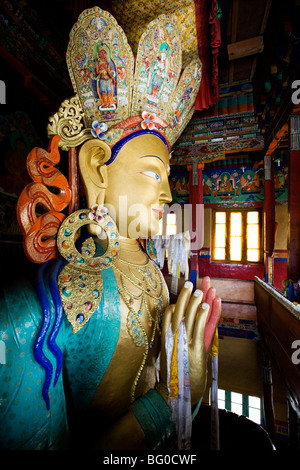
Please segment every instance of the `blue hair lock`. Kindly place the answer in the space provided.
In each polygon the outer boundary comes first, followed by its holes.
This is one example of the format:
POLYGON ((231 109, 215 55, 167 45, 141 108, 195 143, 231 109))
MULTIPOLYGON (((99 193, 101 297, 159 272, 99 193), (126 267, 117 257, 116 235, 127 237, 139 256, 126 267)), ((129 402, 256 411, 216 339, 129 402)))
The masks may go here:
POLYGON ((127 142, 136 137, 142 135, 149 134, 154 135, 160 138, 167 147, 169 150, 169 146, 167 141, 163 135, 159 132, 155 130, 144 129, 140 129, 132 133, 121 139, 112 147, 112 151, 110 159, 106 163, 107 166, 111 164, 116 158, 118 154, 122 148, 127 142))
POLYGON ((44 282, 44 275, 47 268, 50 264, 53 264, 50 274, 49 281, 49 285, 56 312, 54 323, 52 329, 48 338, 47 343, 49 349, 56 359, 56 370, 54 382, 55 387, 62 368, 63 355, 56 343, 56 338, 61 325, 63 313, 63 309, 57 285, 57 275, 61 266, 64 261, 62 258, 54 262, 50 261, 42 264, 39 269, 36 284, 36 289, 38 297, 42 310, 43 318, 41 327, 34 346, 34 355, 37 361, 45 370, 45 380, 43 385, 42 394, 48 410, 50 409, 49 391, 53 374, 53 367, 51 362, 46 356, 43 351, 44 342, 48 332, 51 322, 51 310, 44 282))

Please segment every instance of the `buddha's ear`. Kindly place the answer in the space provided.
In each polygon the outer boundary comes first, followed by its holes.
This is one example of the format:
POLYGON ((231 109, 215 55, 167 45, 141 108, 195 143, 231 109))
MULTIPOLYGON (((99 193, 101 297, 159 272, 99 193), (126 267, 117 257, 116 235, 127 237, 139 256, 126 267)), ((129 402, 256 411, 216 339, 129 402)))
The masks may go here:
POLYGON ((103 204, 105 196, 105 192, 108 183, 107 172, 107 166, 104 164, 110 159, 111 153, 111 149, 104 141, 97 139, 93 139, 86 142, 81 148, 79 154, 79 167, 82 179, 84 184, 88 207, 90 207, 95 203, 100 205, 103 204))

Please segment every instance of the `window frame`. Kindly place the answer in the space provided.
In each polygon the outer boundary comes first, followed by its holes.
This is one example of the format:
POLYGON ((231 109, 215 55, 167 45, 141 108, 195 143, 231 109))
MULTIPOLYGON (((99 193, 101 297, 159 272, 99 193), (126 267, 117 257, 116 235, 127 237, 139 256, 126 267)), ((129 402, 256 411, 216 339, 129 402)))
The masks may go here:
MULTIPOLYGON (((239 404, 242 408, 242 412, 237 414, 245 416, 257 424, 262 425, 264 421, 262 397, 252 396, 246 395, 242 393, 238 393, 241 397, 241 404, 239 404), (255 421, 250 416, 250 411, 257 410, 260 415, 260 419, 255 421), (259 406, 254 406, 249 404, 250 398, 254 398, 259 400, 259 406)), ((233 406, 232 405, 236 403, 232 396, 234 392, 222 389, 218 389, 218 409, 225 409, 228 411, 232 411, 233 406), (224 392, 224 398, 220 398, 221 393, 224 392)))
POLYGON ((212 262, 220 264, 242 264, 257 265, 263 263, 263 215, 262 208, 236 208, 232 209, 212 208, 212 221, 211 258, 212 262), (259 261, 247 261, 247 245, 246 241, 247 221, 247 212, 258 212, 259 240, 259 261), (242 241, 242 251, 241 260, 230 260, 230 214, 233 212, 240 212, 242 215, 242 233, 241 237, 242 241), (226 227, 225 228, 225 259, 221 260, 214 258, 215 246, 215 241, 216 223, 215 221, 217 212, 224 212, 225 214, 226 227))

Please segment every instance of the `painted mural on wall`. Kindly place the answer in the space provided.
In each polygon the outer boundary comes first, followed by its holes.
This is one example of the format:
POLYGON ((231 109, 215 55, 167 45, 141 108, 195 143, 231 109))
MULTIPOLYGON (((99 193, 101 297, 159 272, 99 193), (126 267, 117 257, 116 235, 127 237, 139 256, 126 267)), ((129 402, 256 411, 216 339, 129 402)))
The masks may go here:
POLYGON ((169 178, 169 182, 172 195, 172 204, 176 203, 181 204, 189 203, 189 173, 186 166, 178 167, 175 170, 172 166, 171 173, 169 178))
MULTIPOLYGON (((256 168, 250 167, 212 169, 203 171, 203 201, 207 206, 211 205, 223 207, 253 207, 262 205, 264 200, 264 175, 263 166, 261 165, 256 168)), ((283 163, 279 162, 279 164, 275 163, 274 168, 274 179, 276 204, 287 204, 287 166, 283 163)))
MULTIPOLYGON (((215 205, 219 205, 223 207, 248 207, 263 205, 264 197, 264 172, 263 165, 260 164, 255 167, 247 166, 213 169, 203 169, 203 202, 206 206, 215 205)), ((169 180, 172 196, 172 204, 177 203, 182 204, 189 203, 189 172, 186 165, 172 165, 169 180)), ((274 156, 274 181, 276 205, 285 205, 288 201, 288 155, 284 153, 274 156)))
POLYGON ((284 205, 288 203, 288 170, 287 155, 283 158, 274 163, 274 179, 275 193, 276 205, 284 205))
POLYGON ((203 170, 203 200, 204 204, 223 205, 221 206, 234 205, 238 205, 249 206, 256 205, 263 202, 264 197, 263 174, 263 169, 259 168, 255 170, 250 167, 243 167, 239 168, 234 168, 203 170))

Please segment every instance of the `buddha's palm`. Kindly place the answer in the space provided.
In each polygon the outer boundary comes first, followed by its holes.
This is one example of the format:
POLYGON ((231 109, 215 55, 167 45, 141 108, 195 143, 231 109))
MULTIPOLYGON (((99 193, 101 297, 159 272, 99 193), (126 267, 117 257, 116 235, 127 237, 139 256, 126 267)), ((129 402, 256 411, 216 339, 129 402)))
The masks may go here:
POLYGON ((209 277, 205 277, 202 281, 202 290, 196 290, 192 296, 193 285, 189 282, 186 282, 179 295, 175 305, 171 305, 165 310, 162 328, 161 371, 161 382, 167 384, 166 354, 165 347, 165 337, 170 324, 174 335, 184 317, 188 346, 188 351, 189 367, 191 390, 191 404, 195 405, 203 395, 205 390, 207 377, 207 360, 221 311, 221 301, 220 297, 215 297, 215 288, 209 287, 210 281, 209 277))

